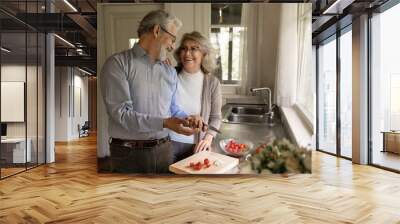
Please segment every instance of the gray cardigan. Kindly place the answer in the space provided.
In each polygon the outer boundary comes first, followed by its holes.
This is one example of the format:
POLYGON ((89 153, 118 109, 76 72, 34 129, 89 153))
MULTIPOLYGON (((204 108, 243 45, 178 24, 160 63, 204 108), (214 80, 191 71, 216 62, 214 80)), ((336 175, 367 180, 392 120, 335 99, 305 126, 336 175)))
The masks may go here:
MULTIPOLYGON (((200 115, 205 122, 210 125, 218 129, 219 129, 221 124, 222 114, 221 110, 222 104, 221 85, 218 79, 214 76, 210 74, 205 74, 204 77, 202 93, 201 102, 201 111, 200 115)), ((203 139, 207 132, 208 133, 215 137, 217 133, 211 130, 207 130, 206 133, 202 132, 201 131, 198 139, 203 139)))

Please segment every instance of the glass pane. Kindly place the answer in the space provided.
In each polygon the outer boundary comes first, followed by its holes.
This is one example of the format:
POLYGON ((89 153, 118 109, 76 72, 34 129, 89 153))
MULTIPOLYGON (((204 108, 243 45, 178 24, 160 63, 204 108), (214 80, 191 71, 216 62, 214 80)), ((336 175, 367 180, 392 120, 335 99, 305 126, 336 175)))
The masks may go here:
POLYGON ((319 149, 325 151, 332 153, 336 153, 336 39, 325 44, 320 46, 318 50, 319 52, 319 58, 318 62, 319 68, 318 75, 319 73, 319 81, 318 85, 319 89, 318 106, 319 122, 318 120, 319 125, 318 136, 319 149))
POLYGON ((242 45, 241 41, 242 35, 243 37, 244 28, 242 27, 233 27, 233 31, 232 36, 233 34, 232 43, 232 80, 239 81, 240 79, 240 69, 241 59, 244 57, 241 57, 240 53, 242 45))
POLYGON ((341 155, 351 158, 352 156, 352 32, 350 31, 340 36, 340 61, 341 65, 340 102, 340 108, 341 130, 341 155))
POLYGON ((233 27, 217 27, 211 28, 210 41, 217 53, 216 55, 217 67, 216 71, 214 72, 215 76, 219 78, 222 83, 232 83, 232 81, 240 81, 240 74, 241 56, 242 40, 244 28, 239 26, 233 27), (228 60, 231 53, 231 61, 228 60), (229 78, 229 73, 231 73, 231 78, 229 78))
POLYGON ((216 55, 217 65, 220 68, 216 71, 216 75, 221 81, 228 80, 228 67, 229 45, 229 28, 223 27, 225 28, 212 28, 211 31, 211 36, 210 40, 212 45, 216 49, 217 53, 216 55))
POLYGON ((38 96, 37 92, 38 90, 37 83, 38 79, 37 77, 38 73, 38 69, 37 65, 38 61, 38 48, 37 50, 38 42, 38 36, 36 32, 28 32, 27 35, 27 47, 28 51, 27 60, 27 80, 26 85, 27 91, 26 98, 27 108, 26 106, 27 114, 27 141, 29 145, 30 153, 28 153, 29 158, 27 164, 28 168, 33 167, 37 165, 37 159, 38 141, 37 143, 38 121, 37 117, 38 115, 38 96))
POLYGON ((372 163, 393 169, 400 170, 400 105, 399 101, 400 89, 400 65, 399 61, 400 43, 400 31, 398 28, 398 23, 400 20, 400 3, 392 8, 382 13, 377 15, 372 18, 372 52, 372 78, 371 83, 372 93, 371 106, 372 110, 371 114, 372 126, 372 163))
POLYGON ((25 101, 26 81, 26 32, 1 33, 1 47, 8 50, 1 50, 1 103, 1 121, 3 126, 3 130, 1 144, 1 173, 2 177, 8 176, 16 173, 25 170, 26 161, 30 161, 30 141, 27 145, 26 136, 25 101))

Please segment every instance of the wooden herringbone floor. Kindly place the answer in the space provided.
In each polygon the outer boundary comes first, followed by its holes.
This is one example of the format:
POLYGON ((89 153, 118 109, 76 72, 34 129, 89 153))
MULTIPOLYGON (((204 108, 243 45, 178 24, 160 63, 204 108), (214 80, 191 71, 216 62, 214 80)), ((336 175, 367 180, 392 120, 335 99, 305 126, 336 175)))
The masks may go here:
POLYGON ((153 223, 324 223, 400 223, 400 175, 367 166, 354 165, 349 161, 316 152, 313 155, 313 174, 309 175, 248 177, 225 177, 221 178, 203 177, 137 177, 115 174, 97 174, 96 169, 96 146, 94 136, 80 141, 57 145, 57 163, 43 166, 4 180, 0 182, 0 223, 153 223))

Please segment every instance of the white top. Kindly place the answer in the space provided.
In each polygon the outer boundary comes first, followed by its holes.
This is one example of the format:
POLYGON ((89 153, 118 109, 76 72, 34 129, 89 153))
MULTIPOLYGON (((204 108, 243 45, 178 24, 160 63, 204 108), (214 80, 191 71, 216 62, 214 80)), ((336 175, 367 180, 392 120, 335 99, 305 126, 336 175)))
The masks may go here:
MULTIPOLYGON (((195 73, 188 73, 182 69, 178 76, 178 84, 176 96, 176 104, 179 105, 180 109, 184 111, 189 115, 195 115, 195 114, 199 115, 201 111, 201 100, 202 90, 203 86, 204 74, 201 70, 195 73)), ((195 142, 195 135, 188 136, 182 135, 172 131, 170 131, 170 136, 172 140, 185 143, 194 144, 195 142)))

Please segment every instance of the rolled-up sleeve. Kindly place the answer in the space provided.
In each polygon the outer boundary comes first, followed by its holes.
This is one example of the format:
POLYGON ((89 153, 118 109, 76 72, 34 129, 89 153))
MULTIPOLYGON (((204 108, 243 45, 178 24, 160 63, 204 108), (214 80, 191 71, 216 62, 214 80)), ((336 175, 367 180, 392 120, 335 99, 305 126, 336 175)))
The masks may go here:
POLYGON ((107 112, 110 118, 115 122, 128 131, 143 132, 159 131, 163 130, 163 118, 158 116, 154 116, 147 114, 140 113, 134 110, 130 93, 128 80, 127 77, 127 73, 124 69, 124 65, 122 61, 113 56, 106 61, 101 71, 100 84, 101 91, 107 112))

